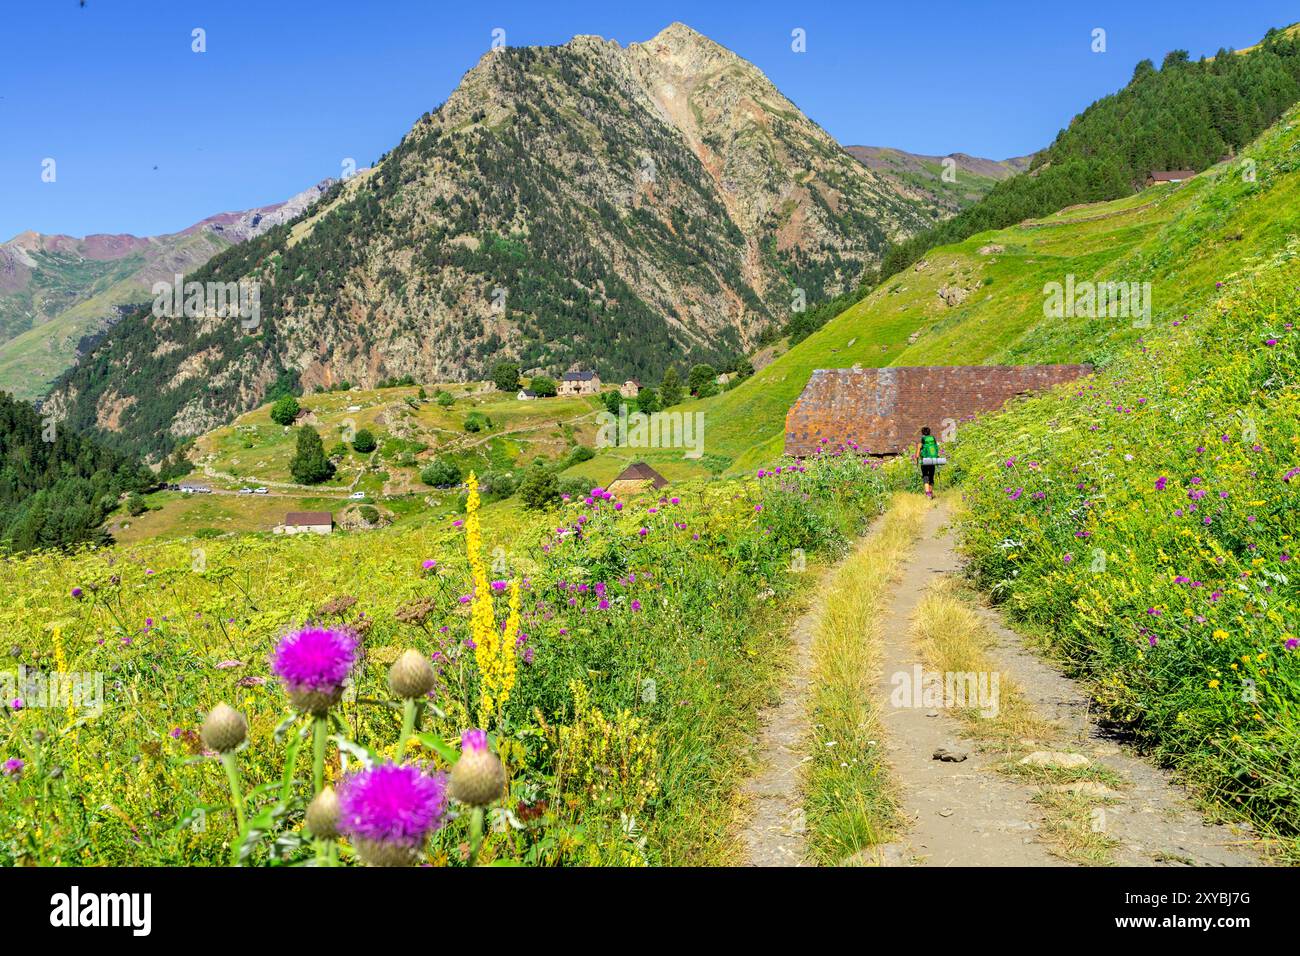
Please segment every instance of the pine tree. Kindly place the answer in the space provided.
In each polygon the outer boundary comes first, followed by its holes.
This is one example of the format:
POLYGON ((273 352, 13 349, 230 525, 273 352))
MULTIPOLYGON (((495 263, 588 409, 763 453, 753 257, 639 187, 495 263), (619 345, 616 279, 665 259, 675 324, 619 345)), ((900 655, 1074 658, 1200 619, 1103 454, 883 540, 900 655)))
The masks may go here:
POLYGON ((685 394, 681 384, 679 374, 674 366, 669 366, 664 373, 660 388, 659 397, 662 406, 666 408, 679 403, 685 394))
POLYGON ((296 453, 290 464, 290 472, 295 482, 302 484, 317 484, 333 476, 335 470, 325 453, 323 443, 317 431, 308 425, 299 429, 297 437, 296 453))

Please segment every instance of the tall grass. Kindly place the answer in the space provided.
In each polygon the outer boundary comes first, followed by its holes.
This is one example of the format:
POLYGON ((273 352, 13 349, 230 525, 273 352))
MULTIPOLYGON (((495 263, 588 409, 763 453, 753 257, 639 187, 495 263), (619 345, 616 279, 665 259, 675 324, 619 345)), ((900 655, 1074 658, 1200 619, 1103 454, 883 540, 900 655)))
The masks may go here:
POLYGON ((895 803, 883 762, 882 731, 876 702, 881 618, 891 594, 891 584, 918 536, 928 501, 916 494, 898 493, 878 528, 837 570, 822 597, 823 611, 812 645, 814 690, 810 706, 812 730, 804 788, 810 857, 822 865, 840 865, 860 851, 885 841, 890 830, 897 824, 895 803))

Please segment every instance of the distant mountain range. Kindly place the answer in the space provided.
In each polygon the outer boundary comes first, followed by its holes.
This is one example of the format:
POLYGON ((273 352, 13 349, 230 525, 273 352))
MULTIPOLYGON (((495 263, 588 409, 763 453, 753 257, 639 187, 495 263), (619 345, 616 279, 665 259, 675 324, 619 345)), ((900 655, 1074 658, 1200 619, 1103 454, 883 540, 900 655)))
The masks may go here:
POLYGON ((0 389, 25 399, 37 398, 76 358, 79 343, 101 332, 120 317, 121 310, 150 300, 152 283, 191 272, 225 249, 296 217, 320 197, 334 180, 327 180, 285 201, 245 211, 219 213, 176 233, 150 237, 98 234, 80 238, 27 231, 0 245, 0 389))
POLYGON ((255 407, 275 383, 318 389, 344 380, 362 385, 409 374, 423 381, 481 378, 498 360, 516 360, 526 372, 591 365, 605 377, 657 380, 667 365, 721 359, 750 349, 764 330, 808 306, 853 289, 873 270, 886 247, 948 216, 977 185, 958 179, 957 190, 912 168, 877 169, 854 158, 779 92, 758 68, 684 25, 674 23, 648 42, 627 45, 585 35, 557 47, 504 48, 485 54, 442 106, 424 116, 374 168, 334 188, 309 214, 216 255, 194 278, 261 282, 262 325, 250 336, 237 323, 154 317, 147 309, 129 315, 60 382, 51 400, 81 427, 98 427, 126 445, 160 451, 255 407))
POLYGON ((942 156, 916 154, 893 148, 855 145, 845 147, 847 152, 868 167, 897 184, 930 194, 937 210, 937 218, 954 214, 982 199, 996 183, 1028 170, 1033 155, 1000 160, 985 159, 958 152, 942 156))

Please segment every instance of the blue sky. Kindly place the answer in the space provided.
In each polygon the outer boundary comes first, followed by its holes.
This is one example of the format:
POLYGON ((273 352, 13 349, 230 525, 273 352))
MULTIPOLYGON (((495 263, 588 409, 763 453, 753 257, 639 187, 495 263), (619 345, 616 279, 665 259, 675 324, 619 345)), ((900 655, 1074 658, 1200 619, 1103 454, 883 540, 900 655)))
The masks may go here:
POLYGON ((494 28, 504 29, 508 45, 557 44, 578 33, 598 34, 625 43, 648 39, 673 20, 683 21, 758 65, 806 113, 845 144, 888 145, 925 153, 961 151, 997 158, 1027 153, 1047 143, 1075 112, 1126 83, 1137 60, 1185 47, 1194 57, 1256 42, 1269 26, 1284 26, 1300 16, 1293 2, 1238 0, 1230 5, 1177 2, 869 2, 756 2, 734 3, 616 2, 451 4, 429 0, 84 0, 0 0, 0 242, 23 230, 80 235, 96 232, 162 233, 181 229, 210 214, 278 201, 338 171, 348 157, 362 167, 393 146, 420 114, 439 105, 490 45, 494 28), (1092 30, 1106 29, 1107 52, 1092 53, 1092 30), (806 53, 791 50, 791 30, 806 30, 806 53), (206 30, 206 53, 190 50, 195 27, 206 30), (55 159, 55 182, 42 182, 42 162, 55 159))

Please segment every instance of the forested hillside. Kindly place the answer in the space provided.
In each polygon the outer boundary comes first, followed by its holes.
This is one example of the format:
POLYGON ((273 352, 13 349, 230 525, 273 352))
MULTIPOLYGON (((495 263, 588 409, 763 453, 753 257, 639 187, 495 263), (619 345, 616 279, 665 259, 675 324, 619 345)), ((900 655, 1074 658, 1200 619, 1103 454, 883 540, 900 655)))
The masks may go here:
POLYGON ((109 537, 100 527, 122 493, 147 487, 150 477, 136 462, 61 426, 48 425, 31 405, 0 392, 0 551, 66 546, 84 542, 107 543, 109 537))
POLYGON ((1293 30, 1274 30, 1256 47, 1240 54, 1221 49, 1215 57, 1192 61, 1185 50, 1170 51, 1158 71, 1150 59, 1139 62, 1126 88, 1091 105, 1057 136, 1052 145, 1035 156, 1028 173, 997 184, 979 204, 891 248, 884 259, 883 275, 892 275, 918 260, 932 247, 958 242, 978 232, 1010 226, 1027 218, 1042 216, 1075 204, 1115 199, 1138 190, 1152 170, 1204 169, 1242 148, 1275 122, 1300 96, 1300 37, 1293 30))

